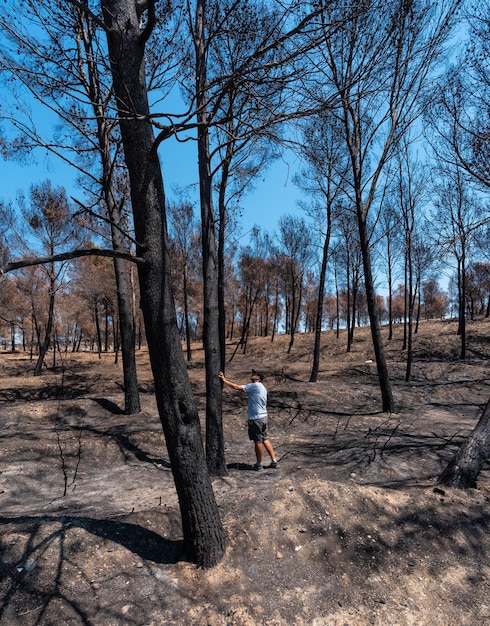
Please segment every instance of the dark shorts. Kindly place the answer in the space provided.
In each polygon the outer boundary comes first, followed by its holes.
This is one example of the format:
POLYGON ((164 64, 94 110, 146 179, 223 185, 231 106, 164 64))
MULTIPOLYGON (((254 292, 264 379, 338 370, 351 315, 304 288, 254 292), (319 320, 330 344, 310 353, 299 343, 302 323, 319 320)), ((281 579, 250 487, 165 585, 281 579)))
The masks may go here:
POLYGON ((268 439, 268 435, 267 430, 268 422, 267 417, 263 419, 249 420, 248 423, 248 433, 250 440, 255 442, 260 443, 268 439))

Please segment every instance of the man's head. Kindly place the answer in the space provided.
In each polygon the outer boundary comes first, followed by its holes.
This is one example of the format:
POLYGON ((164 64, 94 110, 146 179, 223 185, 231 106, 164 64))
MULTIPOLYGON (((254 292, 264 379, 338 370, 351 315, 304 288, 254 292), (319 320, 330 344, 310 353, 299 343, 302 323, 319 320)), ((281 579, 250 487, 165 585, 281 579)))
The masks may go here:
POLYGON ((252 370, 252 377, 254 378, 258 378, 258 380, 262 382, 264 380, 265 376, 264 372, 253 369, 252 370))

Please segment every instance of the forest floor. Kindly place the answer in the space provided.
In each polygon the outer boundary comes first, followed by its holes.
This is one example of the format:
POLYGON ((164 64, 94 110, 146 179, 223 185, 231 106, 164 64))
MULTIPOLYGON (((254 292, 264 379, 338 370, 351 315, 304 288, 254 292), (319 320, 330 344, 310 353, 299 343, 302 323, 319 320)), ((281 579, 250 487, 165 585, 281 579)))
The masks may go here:
MULTIPOLYGON (((0 623, 10 626, 53 625, 127 626, 187 625, 192 626, 412 626, 490 626, 490 466, 485 465, 476 489, 465 491, 438 487, 437 477, 459 444, 475 425, 490 394, 490 319, 468 324, 468 360, 458 361, 459 343, 455 321, 423 322, 416 336, 412 381, 405 384, 405 354, 401 349, 401 328, 396 328, 394 340, 385 342, 397 412, 383 415, 369 330, 357 328, 352 352, 346 353, 346 333, 324 332, 319 382, 309 383, 313 336, 299 334, 289 355, 287 337, 252 339, 245 355, 239 351, 227 367, 227 378, 246 384, 252 367, 266 370, 269 396, 270 434, 280 462, 279 468, 253 472, 253 447, 246 434, 246 395, 224 389, 224 421, 228 477, 212 479, 228 542, 225 557, 215 568, 203 571, 181 558, 180 514, 165 445, 156 411, 146 350, 137 353, 143 412, 134 416, 123 415, 122 372, 113 355, 67 354, 40 377, 32 377, 33 363, 24 354, 0 354, 1 449, 0 454, 0 623)), ((195 348, 189 371, 202 416, 205 402, 203 351, 195 348)))

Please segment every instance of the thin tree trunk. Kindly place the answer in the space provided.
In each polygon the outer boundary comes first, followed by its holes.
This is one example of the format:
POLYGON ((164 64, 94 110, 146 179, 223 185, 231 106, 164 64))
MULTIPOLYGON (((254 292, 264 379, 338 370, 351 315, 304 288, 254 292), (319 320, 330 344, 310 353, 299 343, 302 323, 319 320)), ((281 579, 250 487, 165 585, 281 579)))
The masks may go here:
POLYGON ((212 475, 227 476, 227 471, 224 450, 224 439, 222 421, 222 384, 218 376, 221 366, 222 352, 220 346, 218 270, 218 265, 215 235, 215 220, 212 199, 212 187, 207 110, 206 69, 207 47, 205 37, 205 16, 206 4, 205 0, 198 0, 196 7, 196 28, 195 37, 196 59, 196 93, 198 129, 198 158, 202 231, 204 314, 203 336, 205 357, 206 387, 206 453, 208 468, 212 475))
POLYGON ((275 290, 274 305, 274 311, 272 328, 271 339, 271 344, 274 340, 277 328, 278 321, 279 303, 279 289, 278 280, 276 280, 275 290))
POLYGON ((11 330, 11 352, 14 353, 15 353, 16 349, 15 334, 15 326, 13 322, 12 322, 10 326, 11 330))
POLYGON ((218 206, 219 217, 218 232, 218 312, 220 344, 220 370, 225 372, 226 356, 226 321, 225 298, 225 252, 226 211, 225 194, 228 184, 230 163, 232 156, 232 141, 227 144, 226 156, 221 169, 222 173, 219 187, 218 206))
POLYGON ((47 325, 44 339, 40 345, 38 358, 36 364, 34 371, 34 376, 40 376, 45 357, 50 345, 54 316, 55 292, 55 283, 54 279, 50 279, 49 296, 49 305, 47 325))
POLYGON ((347 338, 347 353, 351 352, 352 337, 351 332, 351 320, 352 312, 351 299, 352 291, 351 293, 350 274, 350 266, 349 253, 347 254, 346 277, 346 316, 347 338))
MULTIPOLYGON (((124 259, 118 258, 114 258, 114 268, 116 280, 119 317, 121 341, 121 348, 123 375, 125 403, 125 413, 129 415, 139 413, 141 409, 137 375, 136 359, 135 354, 135 336, 134 319, 132 313, 132 297, 124 259)), ((113 247, 115 251, 122 249, 113 232, 113 247)))
POLYGON ((371 265, 371 260, 369 244, 369 238, 367 230, 367 226, 360 202, 358 204, 358 219, 360 238, 360 242, 363 260, 366 293, 372 339, 376 360, 378 376, 381 391, 383 412, 394 412, 394 402, 392 392, 381 334, 380 327, 376 305, 376 295, 371 265))
POLYGON ((312 370, 310 376, 310 382, 317 382, 320 364, 321 336, 323 317, 323 312, 326 274, 330 241, 330 232, 331 228, 330 221, 330 210, 328 216, 328 221, 327 230, 322 251, 322 257, 317 300, 315 326, 315 335, 312 370))
POLYGON ((188 294, 188 288, 187 269, 188 268, 184 267, 183 278, 183 288, 184 310, 184 322, 186 342, 186 348, 187 360, 189 363, 192 359, 191 340, 190 328, 188 294))
POLYGON ((461 276, 460 297, 459 318, 460 340, 460 359, 463 360, 466 358, 466 291, 466 266, 464 253, 463 252, 461 263, 461 276))
POLYGON ((108 335, 109 337, 109 321, 108 304, 107 299, 104 299, 104 352, 108 352, 109 346, 108 335))
MULTIPOLYGON (((115 252, 125 252, 124 237, 120 227, 122 222, 121 207, 115 198, 113 180, 114 164, 111 152, 111 142, 110 133, 105 114, 105 104, 100 101, 100 85, 98 85, 98 73, 94 61, 92 34, 92 29, 89 24, 88 28, 81 28, 86 54, 88 82, 87 89, 97 122, 97 134, 102 170, 102 190, 110 222, 112 245, 115 252)), ((135 332, 131 290, 127 272, 126 261, 116 256, 113 261, 116 284, 120 329, 125 405, 125 414, 135 414, 141 411, 135 355, 135 332)), ((81 12, 81 20, 90 19, 81 12)))
POLYGON ((388 265, 387 275, 388 291, 388 318, 389 332, 388 339, 390 342, 393 338, 393 282, 392 271, 393 273, 391 258, 391 246, 390 233, 388 233, 387 249, 388 265))
POLYGON ((94 321, 96 333, 97 346, 98 356, 101 360, 102 344, 101 333, 100 326, 98 310, 98 304, 97 299, 95 299, 94 306, 94 321))
POLYGON ((250 294, 250 299, 247 294, 246 302, 250 301, 250 305, 246 307, 243 317, 244 321, 242 325, 242 331, 240 339, 237 344, 229 360, 231 362, 239 348, 239 347, 243 347, 243 353, 245 353, 246 345, 250 330, 250 325, 252 314, 256 304, 259 292, 259 289, 257 289, 253 298, 250 294))
POLYGON ((299 318, 301 298, 296 298, 294 286, 292 291, 294 291, 292 299, 291 314, 290 340, 288 345, 287 354, 290 354, 294 344, 297 324, 299 318))
POLYGON ((409 234, 406 243, 406 277, 408 281, 405 288, 405 302, 407 306, 406 311, 406 320, 405 324, 407 331, 406 340, 407 358, 406 365, 405 382, 409 382, 411 378, 411 374, 413 353, 413 320, 414 304, 413 281, 412 243, 411 231, 407 230, 409 234))

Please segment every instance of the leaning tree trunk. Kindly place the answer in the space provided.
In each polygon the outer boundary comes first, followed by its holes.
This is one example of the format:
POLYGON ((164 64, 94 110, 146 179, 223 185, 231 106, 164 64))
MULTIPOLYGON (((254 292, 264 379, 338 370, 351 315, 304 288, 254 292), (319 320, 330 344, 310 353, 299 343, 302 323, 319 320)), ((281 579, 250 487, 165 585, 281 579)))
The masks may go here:
POLYGON ((478 476, 486 460, 490 458, 490 399, 484 409, 479 421, 474 429, 468 437, 462 444, 439 478, 439 483, 446 486, 461 488, 476 488, 478 476))
POLYGON ((188 558, 202 567, 211 567, 221 560, 225 550, 225 536, 206 463, 202 441, 199 417, 187 372, 178 330, 172 290, 172 279, 169 255, 163 181, 150 116, 145 71, 145 45, 153 24, 153 3, 144 6, 148 8, 147 21, 141 21, 141 6, 133 0, 101 0, 106 30, 115 95, 117 102, 126 163, 129 173, 137 252, 141 260, 138 266, 141 296, 141 304, 155 386, 155 394, 161 422, 165 436, 181 512, 185 550, 188 558))
POLYGON ((375 354, 379 381, 382 399, 383 412, 394 412, 394 402, 392 391, 381 334, 376 303, 376 295, 372 271, 369 241, 365 216, 359 199, 357 212, 364 273, 367 302, 373 346, 375 354))

